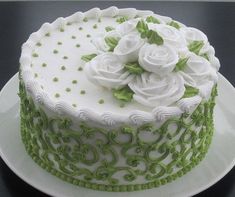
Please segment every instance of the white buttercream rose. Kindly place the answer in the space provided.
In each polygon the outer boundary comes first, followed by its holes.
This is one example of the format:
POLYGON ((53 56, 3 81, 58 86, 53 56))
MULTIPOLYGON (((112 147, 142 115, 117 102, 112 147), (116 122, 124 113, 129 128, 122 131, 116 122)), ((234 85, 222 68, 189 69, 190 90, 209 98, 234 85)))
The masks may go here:
POLYGON ((165 44, 171 45, 171 47, 172 47, 179 51, 183 51, 187 49, 187 44, 185 39, 181 32, 177 29, 171 26, 163 24, 157 24, 149 23, 148 26, 150 27, 148 28, 158 32, 157 33, 163 38, 165 44))
POLYGON ((171 72, 174 68, 179 59, 178 55, 175 50, 168 45, 160 45, 150 44, 146 44, 140 49, 139 56, 139 64, 146 70, 150 72, 153 72, 157 74, 162 76, 167 74, 171 72))
POLYGON ((107 44, 105 40, 106 37, 111 37, 119 39, 121 38, 121 34, 117 32, 114 30, 106 33, 100 33, 91 41, 94 46, 95 46, 99 53, 108 52, 110 48, 107 44))
POLYGON ((189 58, 187 62, 187 66, 183 69, 185 70, 179 72, 179 73, 184 79, 185 80, 185 84, 188 85, 196 87, 199 85, 206 83, 209 81, 217 81, 218 79, 217 73, 216 72, 211 65, 209 61, 202 57, 190 52, 187 56, 189 58))
POLYGON ((167 106, 179 100, 184 94, 185 89, 184 84, 183 78, 179 75, 176 73, 170 73, 170 74, 163 77, 155 74, 153 73, 149 73, 145 72, 139 76, 137 76, 128 84, 132 91, 134 92, 133 99, 139 103, 143 104, 143 105, 151 107, 162 106, 167 106))
POLYGON ((131 33, 124 36, 119 40, 118 44, 115 48, 114 50, 114 54, 118 55, 122 60, 122 61, 126 63, 127 62, 133 62, 137 60, 138 60, 138 56, 140 48, 143 46, 144 42, 145 41, 141 38, 139 33, 131 33))
POLYGON ((129 83, 134 76, 132 75, 124 69, 123 65, 119 57, 111 53, 105 53, 97 56, 85 65, 85 72, 87 76, 88 79, 94 84, 109 88, 119 88, 129 83))
POLYGON ((191 27, 183 27, 179 29, 181 30, 180 31, 184 36, 188 43, 195 41, 203 41, 205 43, 209 42, 208 41, 208 39, 206 35, 201 31, 195 28, 191 27))
POLYGON ((136 31, 136 26, 139 20, 140 19, 131 19, 133 20, 129 20, 124 22, 120 24, 116 27, 116 31, 122 35, 123 36, 131 32, 136 32, 137 30, 136 31))

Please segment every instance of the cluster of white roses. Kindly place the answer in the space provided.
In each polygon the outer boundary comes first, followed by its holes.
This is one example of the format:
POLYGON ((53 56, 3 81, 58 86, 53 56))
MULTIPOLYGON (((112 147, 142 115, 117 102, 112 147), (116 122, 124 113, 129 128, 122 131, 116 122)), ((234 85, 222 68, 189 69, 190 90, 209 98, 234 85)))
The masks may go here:
POLYGON ((208 84, 213 85, 217 78, 217 71, 220 65, 218 60, 214 55, 215 53, 213 48, 209 43, 205 34, 194 28, 186 27, 181 23, 179 29, 169 25, 165 21, 160 19, 160 24, 154 23, 147 23, 145 19, 136 18, 127 21, 119 25, 114 29, 98 36, 92 41, 98 51, 98 55, 89 62, 86 63, 85 69, 88 79, 95 84, 112 89, 118 89, 128 85, 133 92, 133 99, 146 106, 154 107, 159 106, 167 106, 177 101, 184 95, 185 89, 185 85, 196 87, 200 90, 201 85, 203 87, 208 84), (146 38, 142 38, 136 27, 137 23, 141 20, 145 20, 148 25, 148 29, 155 31, 161 36, 164 41, 162 45, 150 44, 146 38), (136 62, 145 72, 138 74, 132 74, 125 68, 125 64, 136 62), (188 46, 194 41, 203 41, 203 45, 198 52, 198 54, 191 52, 188 46), (177 64, 183 58, 187 58, 187 65, 183 69, 176 71, 175 68, 177 64), (114 38, 114 41, 111 41, 112 49, 105 38, 114 38), (201 56, 206 53, 206 58, 201 56))

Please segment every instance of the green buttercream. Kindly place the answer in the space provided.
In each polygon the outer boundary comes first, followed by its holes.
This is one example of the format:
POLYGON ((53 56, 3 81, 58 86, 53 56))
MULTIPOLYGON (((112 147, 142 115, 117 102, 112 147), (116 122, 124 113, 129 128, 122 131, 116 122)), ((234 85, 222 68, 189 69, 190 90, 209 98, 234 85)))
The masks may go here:
POLYGON ((108 27, 105 27, 106 32, 108 32, 114 30, 115 28, 110 26, 106 26, 108 27))
POLYGON ((195 41, 191 42, 188 46, 189 51, 190 51, 196 54, 197 55, 199 55, 199 53, 201 49, 204 45, 204 42, 202 41, 195 41))
POLYGON ((198 95, 199 91, 200 90, 196 88, 191 86, 185 85, 185 90, 184 94, 182 98, 186 98, 191 97, 198 95))
POLYGON ((125 69, 132 74, 140 75, 141 74, 144 72, 144 69, 140 66, 138 62, 130 62, 132 63, 128 63, 124 64, 125 69))
POLYGON ((124 87, 120 89, 114 89, 113 92, 113 96, 117 99, 121 101, 128 102, 130 102, 132 100, 134 92, 133 94, 133 91, 127 86, 124 87))
POLYGON ((136 27, 137 31, 141 34, 141 38, 146 38, 149 30, 147 23, 146 23, 142 20, 141 20, 137 23, 136 27))
POLYGON ((109 37, 105 37, 105 42, 109 47, 109 51, 111 51, 112 52, 117 45, 120 39, 119 37, 113 37, 107 36, 109 37))
POLYGON ((71 120, 67 118, 55 117, 48 117, 41 107, 36 107, 32 99, 27 96, 24 85, 20 78, 20 89, 19 93, 20 99, 21 135, 26 150, 33 160, 44 169, 63 180, 78 186, 96 190, 120 192, 143 190, 161 186, 172 181, 188 172, 203 159, 210 145, 214 129, 213 122, 213 110, 217 93, 215 85, 212 91, 211 97, 208 102, 201 103, 190 116, 183 115, 179 118, 173 118, 166 120, 160 128, 156 128, 149 124, 136 127, 124 126, 112 130, 92 127, 85 122, 80 122, 78 131, 73 129, 73 124, 71 120), (139 177, 146 182, 138 185, 134 183, 139 177), (140 136, 151 134, 151 139, 147 140, 140 136), (176 125, 177 129, 175 130, 170 129, 172 124, 176 125), (194 129, 195 125, 201 126, 199 130, 194 129), (121 181, 125 181, 125 184, 120 184, 121 181), (167 157, 169 162, 164 162, 167 157), (123 162, 119 162, 121 158, 123 162))
POLYGON ((83 61, 88 62, 92 60, 93 58, 97 56, 97 54, 90 54, 88 55, 83 55, 81 58, 83 61))
POLYGON ((122 16, 124 17, 120 17, 116 19, 116 22, 120 24, 128 20, 128 17, 126 16, 122 16))
POLYGON ((166 24, 169 25, 176 28, 176 29, 180 29, 180 25, 175 21, 172 21, 166 24))
POLYGON ((160 21, 156 18, 152 16, 148 16, 146 19, 146 22, 150 23, 159 24, 160 24, 160 21))
POLYGON ((175 72, 179 71, 184 70, 187 65, 187 62, 189 58, 187 57, 185 58, 180 58, 176 65, 174 69, 175 72))

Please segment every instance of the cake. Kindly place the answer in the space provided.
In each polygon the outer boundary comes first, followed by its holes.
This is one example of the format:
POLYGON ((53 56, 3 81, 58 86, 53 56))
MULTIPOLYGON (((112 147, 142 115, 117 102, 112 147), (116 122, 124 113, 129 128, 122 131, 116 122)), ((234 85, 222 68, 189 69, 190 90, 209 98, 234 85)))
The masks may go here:
POLYGON ((151 11, 137 10, 133 8, 118 9, 117 7, 110 7, 103 10, 96 8, 84 12, 78 12, 65 18, 60 17, 53 22, 43 24, 37 32, 31 34, 29 38, 23 45, 20 60, 19 85, 21 129, 22 140, 26 150, 33 160, 45 170, 63 180, 79 186, 96 190, 111 191, 130 191, 143 190, 160 186, 170 182, 182 176, 193 168, 205 157, 212 139, 214 129, 213 122, 213 110, 217 93, 216 89, 220 64, 213 48, 210 44, 206 35, 196 28, 188 27, 181 23, 168 17, 155 14, 151 11))

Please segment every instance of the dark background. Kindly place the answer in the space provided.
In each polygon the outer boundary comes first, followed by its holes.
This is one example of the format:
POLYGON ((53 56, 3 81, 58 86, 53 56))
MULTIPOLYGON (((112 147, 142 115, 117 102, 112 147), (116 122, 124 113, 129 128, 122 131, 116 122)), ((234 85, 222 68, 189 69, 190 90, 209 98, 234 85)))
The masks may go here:
MULTIPOLYGON (((96 2, 10 2, 1 2, 0 5, 0 90, 8 80, 18 71, 19 59, 21 50, 21 46, 27 39, 32 32, 36 31, 45 22, 51 22, 58 17, 70 15, 77 11, 85 11, 91 8, 96 7, 105 8, 114 5, 118 7, 134 7, 138 9, 144 9, 151 10, 159 14, 169 16, 176 20, 178 20, 188 26, 192 26, 198 28, 208 35, 210 43, 215 47, 216 55, 220 60, 221 64, 220 72, 235 86, 235 3, 214 3, 192 2, 127 2, 101 2, 96 2)), ((47 196, 28 185, 19 178, 6 166, 4 162, 0 158, 0 197, 30 196, 47 196)), ((235 197, 235 168, 233 168, 223 179, 213 186, 199 194, 195 197, 208 197, 212 196, 231 197, 235 197)))

